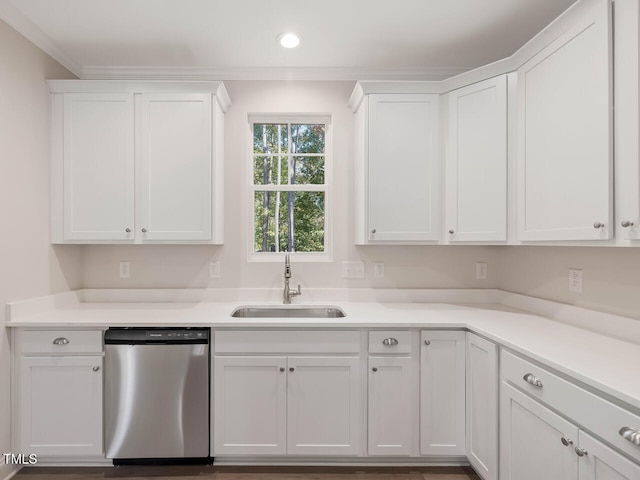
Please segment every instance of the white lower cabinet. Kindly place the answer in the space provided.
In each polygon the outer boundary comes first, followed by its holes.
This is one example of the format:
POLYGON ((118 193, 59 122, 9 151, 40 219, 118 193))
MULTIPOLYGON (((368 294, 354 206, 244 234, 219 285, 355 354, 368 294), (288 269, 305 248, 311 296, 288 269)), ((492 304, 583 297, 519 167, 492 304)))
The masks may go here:
POLYGON ((500 480, 566 480, 577 479, 578 469, 578 457, 573 449, 578 440, 578 428, 552 411, 503 381, 501 385, 500 446, 500 480))
POLYGON ((609 435, 610 424, 636 425, 637 417, 600 398, 600 404, 593 404, 592 394, 581 390, 566 380, 555 377, 553 373, 522 358, 503 352, 501 357, 502 371, 500 418, 500 480, 603 480, 640 480, 640 464, 628 459, 616 450, 624 451, 637 461, 640 460, 640 448, 620 436, 615 428, 615 435, 609 435), (593 428, 593 433, 601 437, 602 441, 596 438, 581 428, 593 428), (561 406, 565 398, 569 403, 569 408, 561 406), (605 440, 610 442, 611 446, 604 444, 605 440), (523 391, 513 385, 521 386, 523 391))
POLYGON ((462 456, 465 452, 465 331, 422 331, 421 336, 420 375, 420 451, 421 455, 462 456))
POLYGON ((360 401, 359 357, 255 356, 216 356, 214 360, 214 375, 213 398, 214 406, 213 455, 358 455, 360 446, 360 401))
POLYGON ((412 357, 385 357, 371 356, 368 363, 369 375, 368 392, 369 396, 368 407, 368 455, 377 455, 393 456, 400 455, 407 456, 412 453, 413 445, 412 425, 415 421, 412 398, 416 391, 416 387, 412 372, 412 357))
POLYGON ((640 479, 640 465, 633 463, 591 436, 581 430, 579 433, 579 444, 586 454, 579 459, 579 480, 629 480, 640 479))
POLYGON ((234 357, 216 356, 214 362, 212 398, 214 406, 213 455, 238 454, 273 455, 286 454, 286 357, 234 357))
POLYGON ((40 461, 87 461, 100 459, 103 455, 103 388, 101 331, 93 332, 19 331, 15 345, 19 367, 17 381, 17 411, 18 426, 16 434, 16 453, 37 454, 40 461))
POLYGON ((497 345, 474 334, 467 332, 466 353, 466 454, 469 461, 472 466, 484 480, 498 480, 498 452, 498 349, 497 345))

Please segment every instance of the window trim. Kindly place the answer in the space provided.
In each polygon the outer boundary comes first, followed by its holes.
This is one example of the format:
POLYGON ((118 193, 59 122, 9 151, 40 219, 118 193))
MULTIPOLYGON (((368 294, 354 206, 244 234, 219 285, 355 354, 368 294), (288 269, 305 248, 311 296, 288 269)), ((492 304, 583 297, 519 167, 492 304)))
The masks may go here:
POLYGON ((325 196, 324 235, 324 252, 290 252, 289 254, 292 260, 298 262, 333 262, 333 201, 332 197, 333 183, 333 165, 332 118, 330 114, 278 113, 268 114, 250 113, 248 117, 247 130, 247 170, 246 174, 247 196, 247 216, 248 222, 246 238, 247 244, 247 261, 252 262, 283 262, 286 252, 254 252, 255 238, 255 220, 254 213, 255 191, 283 191, 324 192, 325 196), (254 123, 282 123, 325 124, 324 184, 266 185, 254 185, 253 180, 254 169, 253 134, 253 127, 254 123))

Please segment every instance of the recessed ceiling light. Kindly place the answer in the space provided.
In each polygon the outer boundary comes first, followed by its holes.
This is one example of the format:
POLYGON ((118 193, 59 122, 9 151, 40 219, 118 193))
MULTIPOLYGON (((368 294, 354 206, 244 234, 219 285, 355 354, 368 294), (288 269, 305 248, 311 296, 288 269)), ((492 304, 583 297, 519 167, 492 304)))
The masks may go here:
POLYGON ((282 47, 291 49, 296 47, 300 44, 300 39, 297 34, 290 32, 285 32, 278 35, 277 40, 282 47))

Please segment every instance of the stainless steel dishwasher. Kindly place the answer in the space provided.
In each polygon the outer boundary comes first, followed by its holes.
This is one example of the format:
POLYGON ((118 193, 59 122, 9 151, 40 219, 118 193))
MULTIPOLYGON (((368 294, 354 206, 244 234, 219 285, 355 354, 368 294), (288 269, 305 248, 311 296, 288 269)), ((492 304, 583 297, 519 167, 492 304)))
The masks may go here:
POLYGON ((113 328, 105 331, 105 441, 106 457, 112 459, 115 464, 148 463, 209 463, 209 328, 113 328))

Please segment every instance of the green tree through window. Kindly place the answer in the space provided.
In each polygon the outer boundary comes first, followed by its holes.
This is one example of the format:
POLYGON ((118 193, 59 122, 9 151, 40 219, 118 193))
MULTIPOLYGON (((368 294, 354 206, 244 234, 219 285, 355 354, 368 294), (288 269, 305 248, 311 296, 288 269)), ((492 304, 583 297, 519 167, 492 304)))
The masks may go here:
POLYGON ((326 188, 326 140, 327 122, 309 122, 284 121, 280 122, 252 122, 253 145, 254 239, 254 252, 325 252, 326 188))

